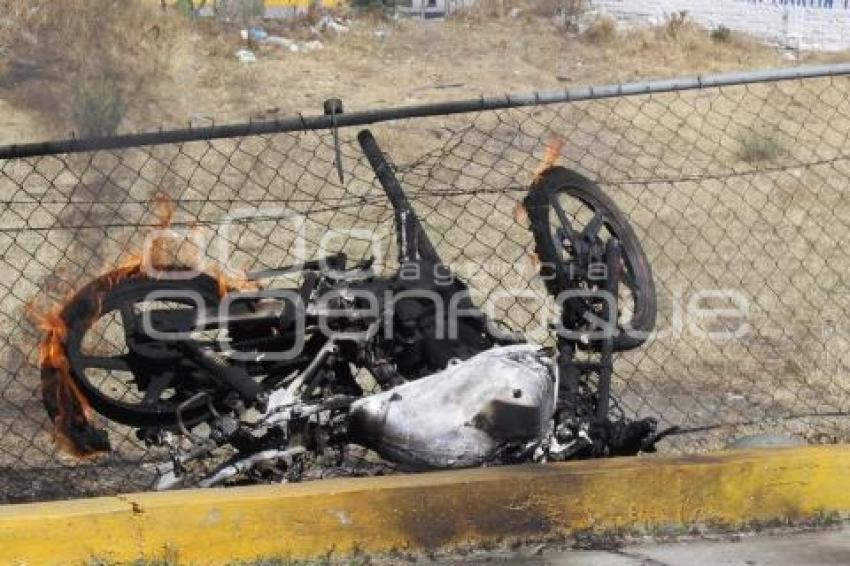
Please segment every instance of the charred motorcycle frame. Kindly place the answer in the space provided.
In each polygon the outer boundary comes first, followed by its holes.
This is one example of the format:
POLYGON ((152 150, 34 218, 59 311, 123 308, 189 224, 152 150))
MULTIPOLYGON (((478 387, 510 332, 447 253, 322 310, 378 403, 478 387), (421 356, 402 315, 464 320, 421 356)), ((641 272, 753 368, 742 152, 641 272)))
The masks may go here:
MULTIPOLYGON (((374 137, 366 130, 357 138, 394 210, 400 269, 389 277, 374 274, 372 258, 353 262, 343 255, 247 274, 256 282, 296 273, 301 283, 293 288, 230 292, 222 298, 216 279, 202 273, 184 277, 175 265, 171 277, 150 277, 139 266, 124 273, 118 283, 113 273, 102 276, 81 289, 59 314, 67 330, 61 341, 73 394, 69 400, 55 387, 45 387, 44 404, 82 454, 108 449, 108 438, 84 414, 88 406, 108 419, 135 429, 140 440, 170 447, 171 461, 158 469, 160 489, 186 483, 189 468, 228 446, 232 454, 195 480, 204 487, 232 482, 298 480, 309 462, 334 462, 345 445, 356 444, 373 450, 387 460, 412 469, 445 468, 515 462, 626 455, 652 450, 659 438, 654 418, 634 421, 612 414, 611 382, 613 353, 641 346, 656 322, 656 296, 650 267, 637 238, 622 212, 594 183, 572 171, 555 166, 538 175, 524 200, 545 285, 560 307, 553 348, 536 347, 488 316, 472 302, 466 285, 441 260, 374 137), (119 321, 124 339, 115 354, 99 354, 92 328, 107 316, 119 321), (128 392, 118 396, 105 390, 103 372, 120 372, 128 392), (378 391, 365 393, 358 372, 367 372, 378 391), (452 317, 440 305, 452 305, 452 317)), ((55 384, 60 369, 54 364, 43 367, 44 384, 55 384)))

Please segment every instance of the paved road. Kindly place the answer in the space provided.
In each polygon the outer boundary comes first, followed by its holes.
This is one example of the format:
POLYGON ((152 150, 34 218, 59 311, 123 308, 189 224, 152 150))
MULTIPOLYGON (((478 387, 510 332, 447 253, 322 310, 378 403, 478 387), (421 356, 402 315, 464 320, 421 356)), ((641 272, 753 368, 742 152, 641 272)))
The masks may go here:
POLYGON ((460 562, 477 565, 489 564, 507 566, 698 566, 765 566, 850 565, 850 527, 818 532, 789 533, 776 533, 764 535, 743 535, 717 540, 704 540, 657 544, 638 544, 611 551, 600 551, 536 549, 540 554, 531 556, 503 555, 460 562))

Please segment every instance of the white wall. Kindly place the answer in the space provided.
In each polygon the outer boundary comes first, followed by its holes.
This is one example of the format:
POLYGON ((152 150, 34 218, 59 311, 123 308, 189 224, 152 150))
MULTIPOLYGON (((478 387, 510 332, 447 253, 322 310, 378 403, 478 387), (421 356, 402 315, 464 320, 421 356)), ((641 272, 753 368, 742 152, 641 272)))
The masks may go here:
POLYGON ((746 32, 783 46, 802 49, 837 50, 850 49, 850 10, 844 0, 794 0, 784 3, 779 0, 590 0, 595 10, 609 15, 621 21, 659 23, 668 14, 685 10, 692 19, 710 28, 723 25, 737 31, 746 32))
MULTIPOLYGON (((473 4, 476 0, 436 0, 433 7, 430 6, 428 0, 401 0, 396 3, 398 12, 407 15, 431 17, 441 17, 445 15, 469 5, 473 4)), ((494 1, 492 0, 482 0, 485 1, 494 1)))

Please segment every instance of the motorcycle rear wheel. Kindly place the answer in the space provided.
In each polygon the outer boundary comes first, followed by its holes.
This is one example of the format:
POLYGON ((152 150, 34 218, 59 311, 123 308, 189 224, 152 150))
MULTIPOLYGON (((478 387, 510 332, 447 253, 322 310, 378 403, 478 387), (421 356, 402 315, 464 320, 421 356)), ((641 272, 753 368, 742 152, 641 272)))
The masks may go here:
MULTIPOLYGON (((82 288, 60 313, 68 331, 63 346, 69 369, 68 374, 79 392, 96 412, 115 422, 134 427, 172 428, 182 423, 188 427, 211 417, 210 404, 218 401, 197 394, 210 389, 186 363, 178 349, 171 343, 159 343, 148 339, 143 346, 132 348, 126 340, 137 340, 138 336, 131 338, 136 329, 127 326, 136 323, 139 307, 152 292, 166 294, 164 300, 177 306, 193 308, 184 293, 191 292, 202 298, 205 308, 219 305, 218 281, 207 275, 199 275, 186 279, 154 279, 137 269, 128 272, 112 272, 99 277, 82 288), (178 406, 185 404, 178 417, 178 406)), ((57 379, 57 368, 42 368, 43 382, 57 379)), ((44 399, 46 405, 50 411, 51 399, 44 399)))

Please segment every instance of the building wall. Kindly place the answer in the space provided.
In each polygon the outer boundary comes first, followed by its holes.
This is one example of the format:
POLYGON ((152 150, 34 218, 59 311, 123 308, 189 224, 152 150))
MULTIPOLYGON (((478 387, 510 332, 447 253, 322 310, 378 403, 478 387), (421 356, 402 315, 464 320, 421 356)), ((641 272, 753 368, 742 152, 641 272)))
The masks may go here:
MULTIPOLYGON (((396 4, 397 11, 401 14, 415 17, 436 18, 442 17, 466 6, 473 4, 477 0, 398 0, 396 4)), ((480 0, 485 2, 494 0, 480 0)))
POLYGON ((667 15, 685 10, 695 21, 712 28, 722 25, 734 30, 749 33, 776 44, 799 49, 836 50, 850 49, 850 0, 590 0, 594 9, 625 22, 642 22, 659 23, 667 15))
POLYGON ((446 0, 406 0, 397 2, 396 7, 397 11, 403 14, 424 17, 442 17, 446 15, 447 5, 446 0))

